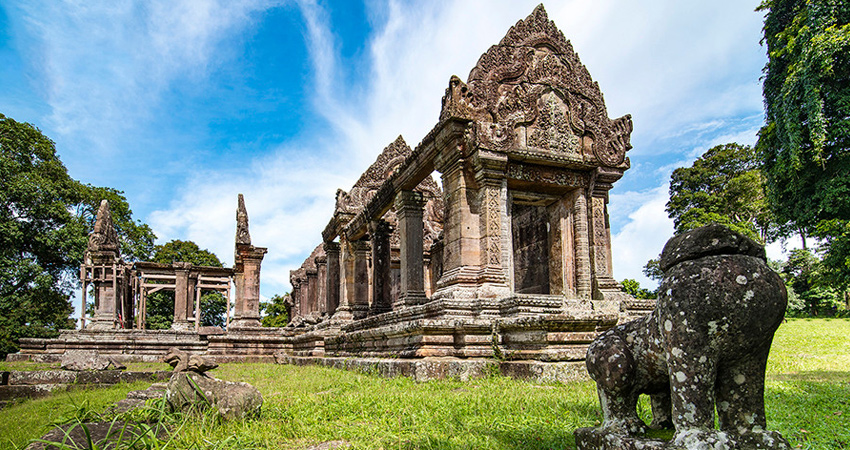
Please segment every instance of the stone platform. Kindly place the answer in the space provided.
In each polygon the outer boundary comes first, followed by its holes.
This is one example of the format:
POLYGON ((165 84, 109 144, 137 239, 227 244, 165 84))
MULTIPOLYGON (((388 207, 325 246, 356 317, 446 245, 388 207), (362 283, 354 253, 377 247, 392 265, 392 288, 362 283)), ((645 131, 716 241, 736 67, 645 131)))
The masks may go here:
POLYGON ((473 358, 465 359, 449 357, 435 357, 415 359, 322 357, 297 357, 280 354, 276 358, 278 363, 302 366, 314 365, 361 372, 386 377, 406 376, 421 382, 439 379, 457 379, 463 381, 495 375, 500 375, 542 383, 564 383, 589 380, 583 362, 572 361, 552 362, 528 361, 503 361, 481 358, 473 358))
POLYGON ((259 327, 235 328, 226 333, 218 327, 202 327, 199 332, 168 330, 121 330, 101 331, 71 330, 61 332, 60 337, 49 339, 24 338, 20 340, 20 352, 6 356, 7 361, 58 362, 66 351, 92 351, 122 362, 159 362, 172 346, 191 354, 202 354, 219 363, 228 362, 274 362, 274 354, 291 348, 292 330, 259 327))
POLYGON ((74 388, 86 388, 108 386, 122 382, 129 383, 139 381, 163 381, 169 379, 171 371, 142 372, 113 370, 97 371, 84 371, 80 372, 63 370, 48 370, 44 371, 6 371, 0 372, 0 408, 11 402, 26 398, 41 398, 56 392, 60 392, 74 388))

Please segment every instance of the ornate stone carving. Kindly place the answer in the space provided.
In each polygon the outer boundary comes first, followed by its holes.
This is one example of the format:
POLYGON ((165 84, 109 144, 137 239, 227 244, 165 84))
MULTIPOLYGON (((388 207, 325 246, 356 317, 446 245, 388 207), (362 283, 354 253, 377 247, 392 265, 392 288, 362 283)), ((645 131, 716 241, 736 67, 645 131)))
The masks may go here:
POLYGON ((235 241, 237 245, 250 245, 251 241, 248 222, 248 216, 244 201, 243 194, 239 193, 238 196, 238 205, 236 214, 237 228, 235 241))
POLYGON ((567 187, 580 187, 587 186, 589 182, 587 174, 580 172, 560 170, 544 166, 535 166, 524 164, 509 163, 507 169, 507 176, 509 178, 532 183, 541 183, 567 187))
POLYGON ((336 212, 340 212, 357 214, 365 207, 383 183, 401 164, 412 151, 400 135, 384 149, 373 164, 364 172, 349 192, 338 190, 336 201, 336 212))
POLYGON ((483 54, 469 76, 466 84, 456 77, 452 77, 443 100, 442 121, 452 117, 475 121, 477 139, 483 146, 496 150, 511 151, 524 150, 563 155, 579 161, 617 167, 624 163, 626 151, 630 149, 631 118, 627 115, 615 120, 609 120, 601 91, 579 59, 571 45, 539 5, 530 16, 514 25, 500 43, 483 54))
POLYGON ((90 252, 109 252, 113 253, 117 256, 119 249, 119 244, 117 234, 112 220, 108 201, 104 199, 100 204, 93 229, 89 236, 87 250, 90 252))

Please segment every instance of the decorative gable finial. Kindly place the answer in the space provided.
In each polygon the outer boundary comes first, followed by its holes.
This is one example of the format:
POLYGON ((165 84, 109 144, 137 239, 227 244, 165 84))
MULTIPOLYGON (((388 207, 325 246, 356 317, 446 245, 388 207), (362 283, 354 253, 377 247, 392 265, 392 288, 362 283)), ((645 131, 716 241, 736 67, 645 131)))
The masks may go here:
POLYGON ((244 201, 243 193, 238 194, 238 205, 236 215, 237 226, 236 237, 236 245, 251 245, 251 241, 248 222, 248 216, 244 201))
POLYGON ((100 204, 93 229, 89 236, 88 244, 87 248, 89 252, 113 252, 117 255, 119 246, 118 237, 111 217, 111 213, 108 201, 104 198, 100 204))

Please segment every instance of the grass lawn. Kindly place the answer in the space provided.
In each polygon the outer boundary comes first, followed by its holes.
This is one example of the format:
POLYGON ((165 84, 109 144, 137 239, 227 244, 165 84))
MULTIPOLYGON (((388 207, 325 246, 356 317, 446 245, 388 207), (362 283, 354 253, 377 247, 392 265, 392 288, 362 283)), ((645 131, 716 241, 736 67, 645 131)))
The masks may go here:
MULTIPOLYGON (((593 382, 582 382, 563 385, 540 385, 499 377, 463 382, 452 380, 418 383, 406 378, 385 379, 369 375, 324 368, 258 364, 226 364, 210 373, 219 378, 252 383, 263 393, 265 403, 259 420, 221 424, 209 418, 181 418, 177 425, 180 431, 166 448, 263 448, 302 449, 327 441, 345 441, 356 449, 575 449, 572 432, 576 427, 598 424, 601 419, 593 382)), ((767 374, 766 400, 769 428, 782 432, 795 447, 811 449, 850 449, 850 319, 794 319, 782 325, 776 335, 767 374)), ((28 401, 0 411, 0 448, 23 447, 28 439, 40 436, 57 420, 70 417, 82 410, 99 411, 131 390, 145 387, 138 384, 91 391, 78 391, 46 399, 28 401)), ((647 401, 640 404, 644 418, 649 419, 647 401)))

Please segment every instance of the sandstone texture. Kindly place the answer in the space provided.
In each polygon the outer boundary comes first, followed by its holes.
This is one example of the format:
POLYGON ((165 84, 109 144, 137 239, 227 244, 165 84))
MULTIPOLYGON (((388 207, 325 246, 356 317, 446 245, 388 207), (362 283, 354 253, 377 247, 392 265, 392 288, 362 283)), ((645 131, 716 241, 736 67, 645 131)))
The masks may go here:
POLYGON ((75 371, 102 370, 113 369, 122 370, 127 367, 112 358, 100 355, 96 352, 86 351, 68 351, 62 357, 60 367, 65 370, 75 371))
POLYGON ((227 420, 257 417, 260 413, 263 401, 262 396, 256 388, 247 383, 220 380, 195 372, 174 373, 169 381, 165 394, 166 400, 173 410, 188 411, 201 411, 211 407, 223 418, 227 420))
POLYGON ((587 353, 587 367, 597 386, 604 417, 602 428, 576 430, 576 439, 580 449, 646 448, 727 450, 736 449, 788 449, 788 444, 778 433, 767 431, 764 407, 764 372, 773 335, 783 318, 787 301, 783 281, 766 264, 763 246, 720 225, 709 225, 672 238, 665 247, 660 260, 664 276, 656 309, 648 316, 616 327, 603 334, 592 343, 587 353), (666 444, 635 438, 645 427, 636 414, 636 401, 640 393, 651 394, 654 419, 650 427, 675 427, 673 440, 666 444), (719 430, 714 429, 714 409, 719 415, 719 430))

